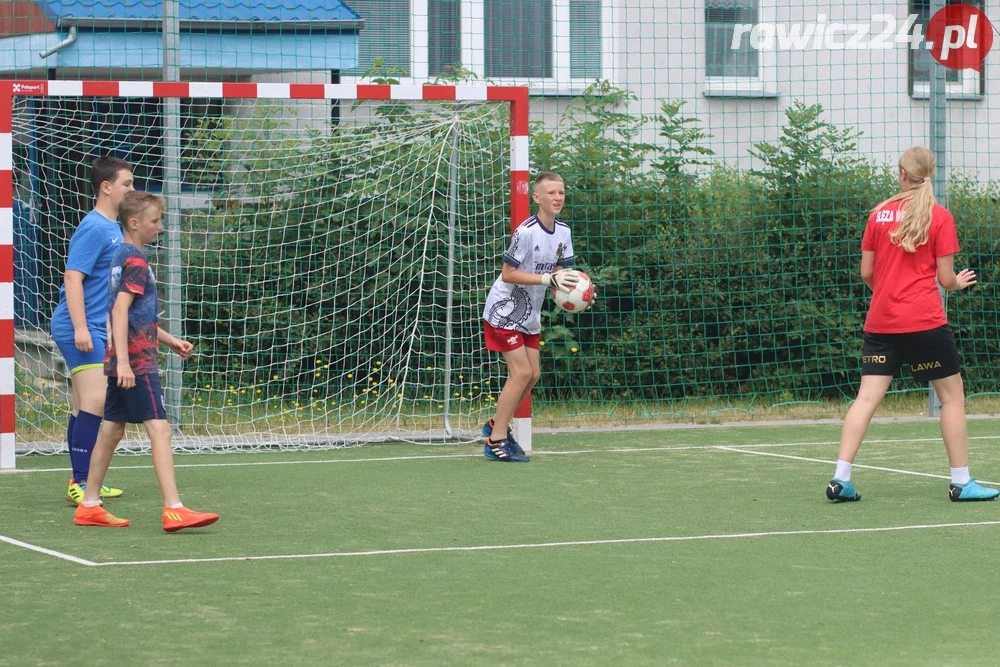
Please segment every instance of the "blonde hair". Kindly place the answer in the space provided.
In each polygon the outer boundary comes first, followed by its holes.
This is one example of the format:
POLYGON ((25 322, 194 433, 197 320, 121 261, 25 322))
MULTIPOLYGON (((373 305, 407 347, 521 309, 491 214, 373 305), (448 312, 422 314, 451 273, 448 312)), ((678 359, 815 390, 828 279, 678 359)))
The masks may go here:
POLYGON ((535 189, 544 182, 549 181, 553 181, 564 182, 562 177, 560 175, 553 172, 543 172, 536 177, 534 181, 535 189))
POLYGON ((899 168, 904 172, 911 187, 878 204, 872 211, 878 211, 890 203, 901 201, 898 225, 890 233, 890 240, 908 252, 913 252, 928 241, 933 209, 936 202, 930 178, 936 167, 935 157, 926 147, 914 146, 905 151, 899 160, 899 168))
POLYGON ((139 190, 133 190, 126 192, 119 206, 119 219, 124 228, 128 229, 128 221, 132 218, 137 218, 149 207, 154 206, 158 208, 161 215, 165 209, 165 200, 161 197, 153 193, 139 190))

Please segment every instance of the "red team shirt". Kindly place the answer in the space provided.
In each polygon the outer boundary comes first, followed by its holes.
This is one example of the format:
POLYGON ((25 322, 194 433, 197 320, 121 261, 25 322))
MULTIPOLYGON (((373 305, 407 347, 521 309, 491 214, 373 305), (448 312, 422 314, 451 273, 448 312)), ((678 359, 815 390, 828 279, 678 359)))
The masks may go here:
POLYGON ((947 209, 935 204, 927 242, 910 254, 893 242, 888 233, 897 226, 901 202, 893 202, 870 215, 863 237, 862 250, 875 252, 873 292, 864 330, 871 333, 893 334, 925 331, 947 325, 947 320, 935 280, 937 273, 936 258, 956 253, 960 250, 953 217, 947 209))

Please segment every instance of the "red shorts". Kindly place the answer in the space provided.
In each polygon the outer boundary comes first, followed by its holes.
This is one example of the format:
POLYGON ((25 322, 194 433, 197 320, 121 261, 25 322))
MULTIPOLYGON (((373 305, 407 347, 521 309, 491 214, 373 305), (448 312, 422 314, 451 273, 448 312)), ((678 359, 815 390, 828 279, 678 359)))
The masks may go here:
POLYGON ((540 334, 526 334, 519 331, 495 328, 484 319, 484 336, 487 349, 498 352, 508 352, 523 347, 527 347, 536 350, 540 349, 540 334))

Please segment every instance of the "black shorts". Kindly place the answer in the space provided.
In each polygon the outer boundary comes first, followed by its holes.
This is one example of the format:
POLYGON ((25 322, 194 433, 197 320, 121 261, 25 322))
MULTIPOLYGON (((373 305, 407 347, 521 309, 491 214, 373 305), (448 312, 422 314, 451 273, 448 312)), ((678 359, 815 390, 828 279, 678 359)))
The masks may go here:
POLYGON ((920 382, 927 382, 960 373, 960 361, 952 330, 948 325, 920 332, 893 334, 879 334, 863 332, 862 375, 895 376, 904 362, 909 363, 914 379, 920 382))
POLYGON ((109 377, 105 403, 104 420, 119 423, 142 423, 148 420, 161 419, 166 419, 160 380, 158 373, 136 376, 136 386, 127 390, 117 387, 117 377, 109 377))

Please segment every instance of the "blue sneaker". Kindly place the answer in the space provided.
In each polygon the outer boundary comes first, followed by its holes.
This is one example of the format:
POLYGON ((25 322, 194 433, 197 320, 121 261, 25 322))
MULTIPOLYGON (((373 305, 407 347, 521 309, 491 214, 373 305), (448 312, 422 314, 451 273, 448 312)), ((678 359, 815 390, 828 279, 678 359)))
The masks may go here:
POLYGON ((524 454, 523 450, 519 452, 520 447, 515 447, 511 440, 506 439, 499 442, 487 440, 487 444, 484 447, 484 456, 491 460, 505 462, 529 462, 530 458, 524 454))
MULTIPOLYGON (((512 445, 515 452, 524 457, 526 454, 524 450, 514 438, 512 429, 508 426, 506 439, 509 440, 512 445)), ((494 419, 490 418, 483 426, 481 431, 483 436, 487 438, 491 437, 493 433, 494 419)))
POLYGON ((860 500, 861 496, 856 490, 852 482, 840 480, 835 478, 828 485, 826 489, 826 495, 831 501, 838 502, 851 502, 860 500))
POLYGON ((991 501, 996 499, 1000 494, 1000 490, 984 487, 978 484, 975 479, 970 479, 970 481, 964 484, 957 484, 951 483, 949 491, 949 499, 954 502, 973 501, 991 501))

